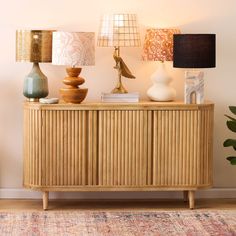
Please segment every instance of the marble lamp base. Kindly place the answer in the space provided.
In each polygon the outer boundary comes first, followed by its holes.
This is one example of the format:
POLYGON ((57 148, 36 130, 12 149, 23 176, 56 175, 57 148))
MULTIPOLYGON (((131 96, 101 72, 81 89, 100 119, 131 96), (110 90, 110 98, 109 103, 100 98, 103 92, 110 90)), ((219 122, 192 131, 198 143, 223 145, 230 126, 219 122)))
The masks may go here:
POLYGON ((200 104, 204 103, 204 79, 203 81, 204 73, 201 71, 186 71, 185 74, 185 103, 188 104, 197 103, 195 104, 200 104))

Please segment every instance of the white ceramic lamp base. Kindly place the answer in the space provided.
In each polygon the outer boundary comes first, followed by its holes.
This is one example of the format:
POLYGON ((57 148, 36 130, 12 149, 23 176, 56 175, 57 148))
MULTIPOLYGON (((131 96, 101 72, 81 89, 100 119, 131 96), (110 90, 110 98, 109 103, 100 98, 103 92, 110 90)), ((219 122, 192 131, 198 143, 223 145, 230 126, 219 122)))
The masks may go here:
POLYGON ((154 101, 159 101, 161 102, 170 101, 174 100, 176 96, 176 92, 174 88, 170 87, 169 85, 172 80, 172 79, 168 74, 165 69, 165 67, 164 63, 161 63, 156 72, 151 76, 151 80, 153 81, 153 85, 152 87, 148 89, 147 94, 150 99, 154 101))

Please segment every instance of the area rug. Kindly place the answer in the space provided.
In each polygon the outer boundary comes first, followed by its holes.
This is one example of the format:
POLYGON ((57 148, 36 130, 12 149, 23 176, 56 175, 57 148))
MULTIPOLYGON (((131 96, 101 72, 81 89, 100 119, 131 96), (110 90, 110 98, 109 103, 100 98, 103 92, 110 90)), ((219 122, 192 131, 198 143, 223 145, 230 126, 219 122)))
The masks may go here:
POLYGON ((123 212, 109 211, 105 212, 95 211, 64 211, 30 212, 0 212, 0 235, 3 236, 7 235, 18 236, 69 236, 73 235, 84 236, 161 236, 177 236, 181 235, 194 236, 203 236, 207 235, 218 236, 236 236, 236 211, 230 210, 207 211, 199 210, 186 210, 184 211, 155 211, 145 212, 141 211, 123 212))

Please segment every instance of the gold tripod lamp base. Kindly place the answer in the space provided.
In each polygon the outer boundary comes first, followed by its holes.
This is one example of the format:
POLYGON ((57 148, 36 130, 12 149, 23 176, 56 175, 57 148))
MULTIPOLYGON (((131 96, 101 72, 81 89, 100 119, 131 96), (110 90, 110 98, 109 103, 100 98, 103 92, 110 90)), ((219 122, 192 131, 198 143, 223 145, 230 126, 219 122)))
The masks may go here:
POLYGON ((82 77, 78 77, 81 72, 82 69, 80 68, 68 68, 66 69, 68 76, 63 81, 63 83, 69 87, 60 89, 60 93, 63 99, 66 103, 81 103, 85 98, 89 89, 86 88, 83 89, 78 87, 83 84, 85 81, 82 77))

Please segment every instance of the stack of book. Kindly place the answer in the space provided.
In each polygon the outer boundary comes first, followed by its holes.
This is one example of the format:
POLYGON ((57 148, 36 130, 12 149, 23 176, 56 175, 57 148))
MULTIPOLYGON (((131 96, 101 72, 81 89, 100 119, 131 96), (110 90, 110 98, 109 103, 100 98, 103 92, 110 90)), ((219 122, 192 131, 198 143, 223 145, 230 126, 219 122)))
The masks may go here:
POLYGON ((112 103, 121 102, 134 103, 139 102, 139 93, 135 93, 137 92, 133 93, 128 93, 120 94, 106 93, 102 93, 102 94, 101 98, 102 102, 110 102, 112 103))

